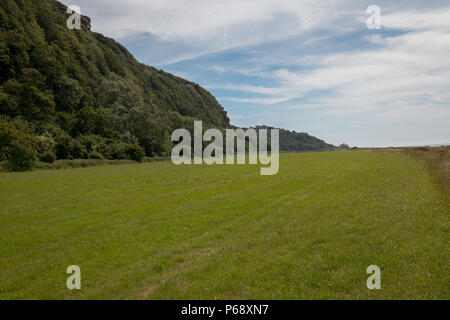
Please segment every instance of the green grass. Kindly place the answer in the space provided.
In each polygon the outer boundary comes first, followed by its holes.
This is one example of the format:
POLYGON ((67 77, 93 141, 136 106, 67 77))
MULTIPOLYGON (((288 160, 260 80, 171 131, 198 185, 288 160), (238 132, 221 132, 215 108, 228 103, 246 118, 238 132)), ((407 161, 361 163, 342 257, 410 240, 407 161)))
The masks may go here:
POLYGON ((403 148, 402 151, 413 157, 422 161, 424 166, 428 169, 431 175, 433 180, 440 188, 447 200, 450 201, 450 146, 444 146, 440 147, 419 147, 403 148))
POLYGON ((279 175, 273 176, 259 176, 259 166, 176 166, 168 162, 20 173, 0 173, 0 299, 171 299, 335 299, 423 299, 450 299, 449 258, 449 206, 433 185, 426 170, 416 161, 402 153, 352 151, 293 154, 281 154, 279 175), (73 264, 81 266, 82 291, 69 291, 66 286, 66 267, 73 264), (371 263, 381 267, 382 289, 371 291, 366 288, 366 269, 371 263))

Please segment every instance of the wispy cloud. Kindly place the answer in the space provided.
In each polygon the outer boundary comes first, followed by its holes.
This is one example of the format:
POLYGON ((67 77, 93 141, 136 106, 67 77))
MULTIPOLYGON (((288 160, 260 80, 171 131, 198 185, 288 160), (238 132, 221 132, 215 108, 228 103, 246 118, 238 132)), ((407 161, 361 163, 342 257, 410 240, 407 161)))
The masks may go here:
POLYGON ((288 101, 292 98, 288 97, 281 97, 269 98, 265 97, 257 98, 259 97, 247 98, 241 98, 227 97, 223 97, 225 98, 221 98, 221 100, 226 101, 236 102, 240 102, 254 104, 265 104, 269 105, 278 104, 283 102, 288 101))
MULTIPOLYGON (((277 41, 313 31, 317 29, 337 29, 346 28, 349 24, 356 23, 356 17, 350 14, 349 9, 358 10, 359 6, 349 6, 354 0, 346 0, 324 3, 314 0, 234 0, 222 1, 200 0, 193 1, 181 0, 117 0, 113 2, 106 0, 96 0, 94 5, 90 0, 78 0, 79 5, 87 10, 82 12, 88 14, 94 18, 92 24, 94 29, 118 39, 124 39, 150 34, 149 41, 157 39, 159 45, 166 44, 170 47, 174 42, 179 43, 181 47, 189 47, 189 52, 167 52, 167 59, 164 63, 180 61, 209 53, 256 45, 272 41, 277 41)), ((153 54, 149 46, 149 54, 153 54)))

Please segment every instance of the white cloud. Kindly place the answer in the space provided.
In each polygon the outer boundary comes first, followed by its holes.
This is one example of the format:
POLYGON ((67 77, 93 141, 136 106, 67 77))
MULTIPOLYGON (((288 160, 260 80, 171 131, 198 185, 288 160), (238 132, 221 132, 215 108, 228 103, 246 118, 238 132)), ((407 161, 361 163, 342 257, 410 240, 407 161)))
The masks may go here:
MULTIPOLYGON (((404 136, 398 143, 408 144, 405 136, 416 137, 422 135, 428 140, 450 141, 450 58, 450 9, 442 8, 434 11, 389 13, 383 20, 385 28, 407 31, 396 35, 383 37, 379 34, 366 38, 378 46, 374 48, 319 56, 315 56, 314 62, 310 61, 314 68, 309 71, 292 71, 283 67, 265 76, 274 80, 277 86, 268 87, 237 85, 220 85, 221 89, 233 89, 259 95, 254 98, 243 99, 239 101, 253 103, 261 100, 267 103, 287 100, 291 98, 301 98, 318 91, 329 93, 308 100, 308 105, 323 109, 321 113, 337 117, 357 117, 370 130, 378 125, 398 127, 397 133, 404 136), (265 99, 260 96, 265 95, 265 99)), ((278 106, 272 114, 280 114, 278 106)))
POLYGON ((259 97, 247 98, 223 97, 225 98, 221 98, 221 100, 226 101, 236 102, 240 102, 254 104, 270 105, 277 104, 288 101, 292 98, 290 97, 281 97, 269 98, 265 97, 257 98, 259 97))
POLYGON ((449 8, 441 8, 430 10, 424 10, 420 11, 414 10, 408 10, 408 7, 405 11, 389 13, 383 16, 383 26, 389 29, 410 30, 430 30, 450 32, 449 18, 450 10, 449 8))
POLYGON ((179 42, 188 45, 194 50, 185 56, 181 56, 168 62, 173 62, 194 57, 202 54, 255 45, 272 41, 277 41, 319 29, 344 29, 358 22, 358 16, 353 13, 358 12, 364 17, 364 8, 355 0, 345 0, 326 3, 313 0, 234 0, 222 1, 200 0, 150 0, 96 0, 94 5, 90 0, 77 0, 84 13, 91 16, 93 29, 119 40, 142 34, 150 34, 167 43, 179 42), (347 9, 352 8, 353 12, 347 9))
MULTIPOLYGON (((225 39, 231 36, 230 32, 240 28, 238 33, 243 38, 253 38, 252 31, 241 28, 257 23, 272 23, 274 18, 283 13, 287 17, 293 16, 295 21, 279 21, 271 33, 279 38, 280 34, 275 34, 280 30, 284 30, 290 33, 297 33, 301 30, 307 30, 324 26, 336 21, 339 15, 350 1, 331 2, 327 4, 312 0, 234 0, 222 1, 200 0, 193 1, 183 0, 117 0, 113 2, 106 0, 97 0, 93 6, 89 0, 78 0, 79 5, 88 9, 95 17, 93 24, 96 28, 106 30, 117 37, 121 37, 136 33, 149 32, 169 40, 182 40, 187 38, 193 40, 219 38, 225 39), (297 30, 287 30, 294 26, 297 30)), ((257 37, 267 37, 266 33, 257 37)), ((233 32, 233 37, 238 36, 233 32)), ((274 24, 269 25, 273 28, 274 24)))

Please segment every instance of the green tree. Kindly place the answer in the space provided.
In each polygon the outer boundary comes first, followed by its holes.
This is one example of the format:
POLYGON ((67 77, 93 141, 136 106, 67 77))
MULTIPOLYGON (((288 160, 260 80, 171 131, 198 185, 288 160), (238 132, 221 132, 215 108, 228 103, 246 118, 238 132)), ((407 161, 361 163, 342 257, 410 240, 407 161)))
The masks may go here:
POLYGON ((25 171, 32 168, 36 159, 35 141, 34 141, 33 137, 10 127, 5 121, 0 121, 0 160, 6 161, 8 169, 12 171, 25 171))

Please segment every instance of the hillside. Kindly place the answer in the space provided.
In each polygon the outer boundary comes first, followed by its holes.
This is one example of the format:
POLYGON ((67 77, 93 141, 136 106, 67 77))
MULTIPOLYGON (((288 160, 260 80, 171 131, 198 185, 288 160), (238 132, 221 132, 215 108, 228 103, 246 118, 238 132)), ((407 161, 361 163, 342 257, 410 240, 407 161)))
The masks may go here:
MULTIPOLYGON (((202 120, 205 127, 226 128, 230 126, 226 111, 209 92, 198 85, 160 70, 139 63, 126 48, 113 40, 90 30, 90 18, 82 16, 82 30, 68 30, 66 22, 68 17, 66 5, 52 0, 1 0, 0 5, 0 162, 14 163, 9 170, 24 170, 32 167, 35 161, 52 162, 56 159, 125 159, 140 160, 145 156, 149 157, 167 154, 171 150, 170 133, 177 128, 192 129, 194 120, 202 120)), ((326 149, 327 145, 320 140, 307 135, 282 131, 280 144, 283 151, 296 151, 326 149)))
MULTIPOLYGON (((336 147, 327 143, 320 139, 310 135, 306 133, 300 132, 291 131, 283 129, 279 129, 280 146, 280 151, 292 152, 311 151, 331 150, 336 147)), ((273 127, 265 126, 257 126, 256 128, 274 129, 273 127)))
POLYGON ((223 127, 229 126, 229 120, 223 108, 210 93, 196 84, 140 63, 122 46, 113 40, 90 30, 90 19, 84 16, 82 30, 69 30, 66 25, 65 6, 53 0, 34 1, 30 0, 2 0, 0 4, 0 122, 2 142, 20 144, 22 149, 34 149, 27 152, 39 154, 41 160, 88 157, 129 158, 143 149, 147 157, 166 153, 170 147, 169 133, 175 128, 192 126, 193 118, 203 120, 206 126, 223 127))

